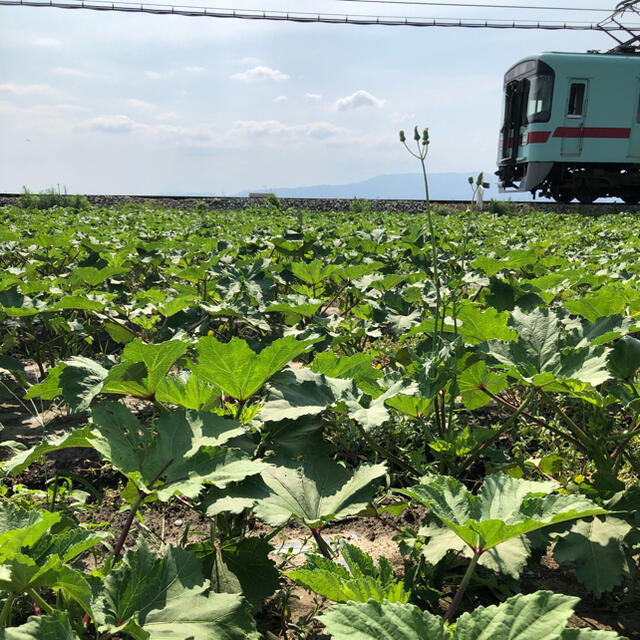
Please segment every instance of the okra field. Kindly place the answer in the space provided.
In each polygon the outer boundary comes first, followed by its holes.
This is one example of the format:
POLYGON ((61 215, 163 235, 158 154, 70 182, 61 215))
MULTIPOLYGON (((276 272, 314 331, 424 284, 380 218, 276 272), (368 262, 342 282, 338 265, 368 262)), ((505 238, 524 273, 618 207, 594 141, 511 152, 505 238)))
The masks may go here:
POLYGON ((272 197, 264 205, 233 212, 161 209, 150 205, 0 208, 0 483, 0 639, 271 640, 603 640, 640 638, 639 576, 640 533, 640 260, 640 217, 625 213, 595 217, 504 208, 498 213, 436 209, 425 214, 377 213, 356 200, 349 212, 318 213, 290 209, 272 197))

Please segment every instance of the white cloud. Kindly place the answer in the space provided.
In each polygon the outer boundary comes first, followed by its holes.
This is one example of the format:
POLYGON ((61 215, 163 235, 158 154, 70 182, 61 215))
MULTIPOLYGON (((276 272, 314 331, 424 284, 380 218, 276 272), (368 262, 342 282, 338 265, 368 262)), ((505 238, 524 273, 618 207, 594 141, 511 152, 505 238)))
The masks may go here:
POLYGON ((155 80, 168 78, 173 75, 173 71, 160 72, 148 70, 144 72, 145 76, 151 79, 155 80))
POLYGON ((140 111, 147 112, 153 111, 157 109, 156 105, 145 101, 133 98, 131 98, 126 100, 126 104, 135 109, 140 111))
POLYGON ((236 61, 239 64, 244 66, 253 65, 251 66, 256 66, 261 64, 261 60, 259 58, 253 57, 245 57, 241 59, 236 61))
POLYGON ((47 95, 52 95, 57 93, 57 91, 48 85, 44 84, 24 84, 6 83, 4 84, 0 84, 0 92, 5 92, 13 95, 20 96, 47 95))
POLYGON ((175 147, 190 148, 214 148, 216 139, 211 130, 206 127, 185 127, 158 123, 152 124, 136 121, 125 115, 110 115, 108 116, 99 116, 82 121, 75 126, 75 130, 83 133, 92 132, 121 135, 122 134, 140 134, 155 142, 175 147))
POLYGON ((36 38, 31 40, 30 42, 32 46, 40 47, 45 48, 52 48, 59 47, 63 44, 61 41, 55 38, 49 37, 42 37, 40 38, 36 38))
POLYGON ((165 112, 160 114, 159 114, 155 117, 159 120, 172 120, 179 119, 179 115, 177 113, 173 112, 165 112))
POLYGON ((61 76, 70 77, 82 78, 86 79, 99 78, 104 77, 90 72, 88 72, 78 69, 62 67, 58 67, 53 69, 54 73, 61 76))
POLYGON ((117 134, 128 133, 132 131, 139 125, 126 115, 115 115, 113 116, 99 116, 79 123, 78 128, 84 130, 91 130, 100 132, 117 134))
POLYGON ((370 107, 381 108, 385 105, 385 100, 381 100, 364 90, 359 90, 351 95, 337 100, 334 105, 335 110, 340 111, 349 110, 364 107, 370 107))
POLYGON ((242 72, 231 75, 231 78, 246 83, 251 83, 268 80, 279 81, 283 81, 289 79, 289 76, 277 70, 264 66, 257 66, 242 72))
POLYGON ((288 100, 287 96, 283 95, 278 95, 280 96, 276 96, 273 100, 273 102, 278 103, 282 103, 287 101, 288 100))
POLYGON ((410 124, 414 122, 416 115, 413 113, 403 113, 395 112, 390 115, 390 121, 396 124, 402 124, 408 128, 410 124))
POLYGON ((187 66, 183 67, 186 72, 193 74, 198 74, 203 73, 207 70, 203 67, 199 66, 187 66))
POLYGON ((298 125, 289 125, 276 120, 270 120, 266 121, 237 121, 232 124, 231 136, 241 135, 249 137, 257 136, 260 137, 277 137, 279 140, 286 139, 290 140, 301 137, 317 139, 326 139, 345 135, 348 130, 336 126, 328 122, 316 122, 298 125))
POLYGON ((304 95, 304 99, 309 102, 319 102, 322 98, 322 94, 310 93, 305 93, 304 95))

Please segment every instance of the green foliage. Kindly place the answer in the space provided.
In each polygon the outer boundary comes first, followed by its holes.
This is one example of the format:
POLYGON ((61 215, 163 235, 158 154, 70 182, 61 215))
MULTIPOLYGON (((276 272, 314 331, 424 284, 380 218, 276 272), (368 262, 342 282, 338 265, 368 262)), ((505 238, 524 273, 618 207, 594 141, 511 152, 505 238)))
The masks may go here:
POLYGON ((286 572, 287 576, 299 584, 320 595, 336 602, 346 602, 350 601, 365 602, 371 599, 380 602, 408 602, 410 595, 404 588, 403 582, 395 582, 390 562, 382 555, 378 561, 378 569, 376 569, 372 558, 356 546, 345 543, 340 550, 347 567, 317 555, 308 556, 305 567, 286 572))
POLYGON ((381 604, 371 600, 366 603, 350 603, 336 606, 319 618, 335 638, 348 637, 354 640, 421 640, 425 638, 436 640, 480 640, 486 638, 497 640, 541 640, 574 640, 591 638, 605 640, 623 637, 611 632, 571 630, 564 628, 578 599, 545 591, 540 591, 527 595, 515 595, 499 606, 481 607, 469 613, 464 613, 450 630, 438 616, 421 611, 414 605, 394 603, 381 604))
POLYGON ((255 509, 257 517, 272 526, 280 526, 293 517, 302 521, 309 527, 317 527, 334 520, 339 520, 356 515, 364 509, 373 498, 386 472, 385 466, 381 464, 374 465, 364 464, 352 472, 324 457, 318 456, 315 458, 305 459, 304 465, 298 468, 281 466, 270 469, 262 473, 262 477, 271 492, 269 497, 258 502, 255 509))
POLYGON ((473 495, 456 479, 444 476, 425 476, 418 485, 402 491, 403 494, 429 507, 435 516, 473 550, 481 554, 495 546, 522 535, 550 525, 607 512, 590 501, 579 495, 563 495, 549 492, 554 488, 554 483, 517 480, 505 474, 493 474, 485 479, 477 495, 473 495))
POLYGON ((194 553, 170 546, 164 548, 162 556, 158 557, 149 551, 144 541, 140 540, 138 550, 127 552, 121 565, 104 580, 104 588, 93 604, 98 631, 113 633, 124 631, 137 640, 154 640, 173 636, 198 639, 225 640, 241 640, 258 637, 253 620, 241 595, 210 593, 209 582, 203 577, 200 563, 194 553))
POLYGON ((212 337, 202 338, 198 344, 198 364, 192 367, 195 374, 219 388, 231 397, 244 402, 261 389, 269 379, 299 355, 309 350, 316 340, 297 341, 294 337, 290 336, 275 341, 259 353, 254 352, 245 341, 235 338, 225 344, 212 337))

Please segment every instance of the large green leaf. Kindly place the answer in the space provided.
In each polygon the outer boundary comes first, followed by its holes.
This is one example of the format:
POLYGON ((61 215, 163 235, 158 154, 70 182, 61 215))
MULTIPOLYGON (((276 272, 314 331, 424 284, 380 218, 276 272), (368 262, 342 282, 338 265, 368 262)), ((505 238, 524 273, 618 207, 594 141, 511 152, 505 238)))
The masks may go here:
POLYGON ((554 524, 607 512, 590 501, 578 495, 550 494, 556 483, 518 480, 501 473, 486 478, 477 495, 471 494, 462 483, 453 478, 445 476, 426 476, 420 484, 400 492, 428 506, 439 520, 457 534, 469 547, 482 553, 501 543, 529 532, 554 524))
POLYGON ((16 553, 10 559, 5 559, 0 567, 0 591, 22 593, 32 589, 44 587, 62 591, 68 596, 78 601, 85 610, 90 610, 91 588, 82 573, 63 564, 58 555, 52 555, 39 562, 22 553, 16 553))
POLYGON ((265 539, 258 537, 246 537, 248 538, 226 540, 219 545, 197 545, 194 549, 199 556, 204 557, 208 569, 210 561, 211 567, 211 578, 212 588, 218 593, 241 593, 250 603, 254 611, 259 610, 266 598, 274 593, 280 584, 280 575, 273 560, 268 556, 273 552, 273 548, 265 539))
POLYGON ((37 445, 31 448, 20 452, 7 461, 2 463, 2 467, 6 472, 17 474, 25 469, 36 460, 44 456, 48 453, 65 448, 80 447, 91 447, 92 445, 89 439, 91 431, 90 426, 57 436, 45 439, 37 445))
POLYGON ((383 604, 370 599, 367 603, 355 602, 334 606, 326 613, 317 617, 335 640, 349 639, 350 640, 451 640, 451 635, 440 617, 422 611, 415 605, 387 602, 383 604))
POLYGON ((371 600, 366 603, 351 602, 333 607, 319 618, 326 626, 328 632, 337 640, 348 638, 352 640, 605 640, 627 640, 613 632, 573 629, 565 629, 566 624, 578 599, 548 591, 538 591, 527 595, 517 594, 499 605, 478 608, 471 612, 463 613, 452 628, 448 629, 440 617, 422 611, 413 605, 387 602, 383 604, 371 600))
POLYGON ((354 395, 357 391, 353 381, 337 378, 328 378, 320 373, 314 373, 310 368, 303 368, 296 370, 287 370, 280 373, 272 379, 268 387, 267 399, 259 411, 258 416, 263 421, 278 421, 288 419, 297 419, 303 416, 310 416, 319 414, 350 392, 354 395))
POLYGON ((625 336, 618 341, 609 356, 609 363, 612 370, 617 376, 624 379, 628 379, 632 378, 640 367, 640 340, 630 336, 625 336))
POLYGON ((153 398, 156 391, 162 380, 174 364, 187 351, 187 344, 178 340, 173 340, 157 344, 148 344, 137 338, 126 345, 122 353, 120 364, 111 368, 104 382, 103 391, 113 393, 129 394, 149 398, 153 398))
POLYGON ((205 483, 223 486, 261 472, 266 466, 263 462, 250 460, 240 449, 228 449, 220 446, 245 431, 237 422, 208 413, 180 410, 162 415, 155 424, 153 430, 143 426, 131 412, 120 403, 108 402, 96 405, 91 411, 95 427, 91 436, 91 444, 120 471, 136 482, 143 491, 155 491, 161 500, 168 499, 177 492, 195 498, 205 483))
POLYGON ((75 412, 86 410, 95 396, 102 390, 104 380, 108 374, 108 370, 97 363, 85 357, 76 356, 64 362, 66 366, 61 372, 58 383, 64 400, 71 408, 75 412))
MULTIPOLYGON (((488 550, 480 556, 478 564, 503 575, 508 575, 515 579, 519 579, 529 560, 532 550, 532 546, 526 536, 520 536, 506 541, 488 550)), ((454 552, 458 555, 472 559, 474 551, 453 531, 447 527, 432 522, 421 527, 418 534, 427 538, 426 542, 421 548, 421 553, 428 562, 435 565, 449 552, 454 552)))
POLYGON ((177 375, 164 377, 157 389, 155 396, 158 401, 172 404, 189 409, 200 410, 207 410, 216 405, 219 393, 217 389, 205 381, 199 379, 196 375, 189 372, 183 372, 177 375))
POLYGON ((298 341, 292 335, 275 341, 259 353, 255 353, 244 340, 235 337, 228 343, 223 343, 212 337, 202 337, 198 343, 198 364, 191 368, 201 378, 220 388, 228 395, 242 401, 246 400, 254 394, 274 375, 299 355, 309 350, 316 341, 315 339, 298 341))
POLYGON ((0 629, 0 640, 80 640, 80 638, 73 630, 66 612, 56 611, 53 614, 44 616, 33 616, 28 618, 27 622, 20 626, 0 629))
POLYGON ((389 561, 383 556, 379 558, 379 569, 375 567, 371 557, 356 546, 345 543, 342 547, 341 552, 348 569, 321 556, 313 555, 307 557, 306 566, 285 573, 288 577, 304 587, 336 602, 344 602, 351 601, 366 602, 371 599, 381 602, 407 602, 410 595, 404 588, 403 582, 396 582, 389 561))
POLYGON ((527 595, 519 594, 508 599, 503 604, 486 607, 480 607, 469 613, 462 614, 456 623, 452 640, 559 640, 567 622, 578 599, 548 591, 540 591, 527 595))
POLYGON ((129 633, 137 640, 163 640, 167 638, 191 638, 195 640, 244 640, 257 637, 254 622, 245 603, 240 595, 209 593, 209 582, 203 578, 200 561, 194 553, 181 548, 166 546, 160 558, 152 553, 141 538, 136 551, 127 551, 122 563, 105 578, 103 590, 96 598, 93 608, 98 631, 114 633, 124 630, 129 633))
POLYGON ((291 263, 290 267, 293 274, 298 278, 307 284, 314 285, 318 284, 330 276, 340 268, 336 265, 325 265, 319 260, 316 259, 308 263, 296 262, 291 263))
POLYGON ((387 470, 383 464, 370 465, 366 464, 360 465, 357 470, 351 472, 327 457, 305 458, 303 466, 298 468, 282 467, 272 468, 262 473, 262 478, 272 492, 271 496, 258 502, 255 510, 257 517, 272 526, 279 526, 287 522, 291 517, 301 520, 310 527, 315 527, 329 521, 342 519, 358 514, 373 498, 387 470))
POLYGON ((507 327, 507 322, 509 315, 507 312, 500 313, 495 309, 491 307, 484 309, 469 304, 465 304, 460 310, 458 314, 458 318, 462 323, 459 329, 460 334, 466 344, 473 345, 492 339, 497 339, 505 341, 510 341, 516 337, 516 333, 507 327))
POLYGON ((606 520, 595 517, 593 519, 576 522, 569 533, 558 541, 554 548, 554 558, 559 562, 575 562, 577 579, 589 589, 598 598, 621 583, 625 575, 625 555, 622 544, 623 539, 631 529, 631 525, 620 519, 607 517, 606 520))
POLYGON ((466 369, 459 375, 458 380, 459 391, 466 409, 470 411, 486 405, 491 401, 491 397, 482 390, 485 389, 495 395, 499 393, 508 387, 507 378, 505 374, 490 371, 484 361, 479 361, 466 369))
POLYGON ((4 562, 20 552, 22 548, 34 546, 61 518, 61 514, 37 510, 29 510, 19 507, 8 501, 2 501, 0 505, 0 562, 4 562))
POLYGON ((576 380, 595 387, 611 377, 607 364, 608 349, 601 346, 573 347, 563 341, 560 321, 556 313, 550 310, 535 309, 527 314, 517 308, 513 311, 511 322, 518 335, 514 342, 490 341, 488 347, 489 353, 515 377, 551 391, 567 391, 571 389, 562 383, 566 380, 576 380))

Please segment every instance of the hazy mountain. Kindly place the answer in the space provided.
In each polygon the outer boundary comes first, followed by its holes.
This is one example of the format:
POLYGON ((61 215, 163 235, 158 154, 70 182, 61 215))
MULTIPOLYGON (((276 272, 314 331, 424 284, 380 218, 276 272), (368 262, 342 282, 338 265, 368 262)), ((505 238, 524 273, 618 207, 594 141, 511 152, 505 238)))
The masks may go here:
MULTIPOLYGON (((372 199, 424 199, 424 187, 422 174, 405 174, 380 175, 364 181, 339 185, 316 185, 301 187, 267 187, 266 191, 274 193, 280 197, 317 198, 350 198, 354 197, 372 199)), ((478 172, 457 173, 437 173, 429 175, 429 187, 431 200, 465 200, 471 198, 472 190, 467 179, 471 175, 476 177, 478 172)), ((526 193, 499 194, 497 187, 497 176, 485 172, 485 181, 490 183, 490 188, 485 191, 485 200, 496 199, 531 200, 530 195, 526 193)), ((236 196, 245 196, 253 192, 265 192, 265 187, 239 192, 236 196)))

